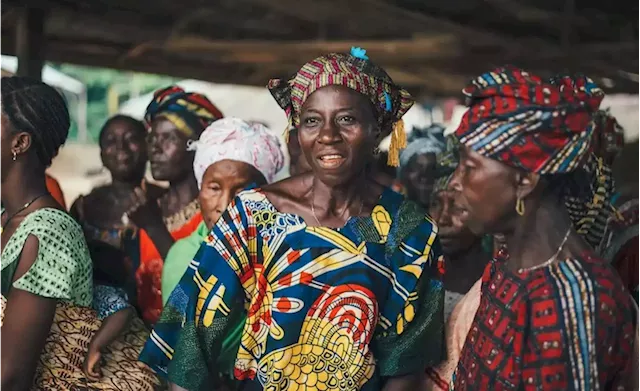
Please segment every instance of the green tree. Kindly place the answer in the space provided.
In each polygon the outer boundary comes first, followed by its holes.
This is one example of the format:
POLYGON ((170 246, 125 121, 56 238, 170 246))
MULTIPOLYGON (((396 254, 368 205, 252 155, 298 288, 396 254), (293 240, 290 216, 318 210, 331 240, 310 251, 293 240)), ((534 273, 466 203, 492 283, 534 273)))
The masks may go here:
MULTIPOLYGON (((139 96, 174 83, 178 81, 178 79, 165 76, 124 71, 103 68, 51 63, 50 66, 80 81, 86 85, 88 102, 87 111, 87 120, 88 142, 93 143, 97 142, 100 129, 108 117, 113 113, 109 113, 109 90, 113 88, 117 93, 118 105, 134 97, 139 96)), ((76 141, 78 137, 78 128, 76 118, 77 99, 68 98, 72 119, 69 140, 76 141)))

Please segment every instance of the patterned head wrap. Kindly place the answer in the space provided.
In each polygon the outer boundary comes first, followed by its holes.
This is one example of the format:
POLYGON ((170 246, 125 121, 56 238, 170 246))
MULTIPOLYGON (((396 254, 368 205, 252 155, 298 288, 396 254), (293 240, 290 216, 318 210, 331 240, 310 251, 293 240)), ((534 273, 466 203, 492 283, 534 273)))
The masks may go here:
POLYGON ((445 190, 448 186, 453 174, 457 167, 459 162, 459 141, 453 136, 451 135, 446 138, 446 147, 440 154, 436 155, 437 175, 433 190, 433 194, 436 194, 441 191, 445 190))
POLYGON ((279 105, 284 109, 289 121, 289 125, 286 132, 292 127, 298 127, 300 123, 299 115, 302 107, 310 95, 318 89, 331 85, 341 85, 352 89, 368 97, 374 107, 377 117, 380 131, 388 134, 392 131, 392 137, 388 164, 397 167, 399 163, 398 158, 399 150, 406 147, 406 137, 401 119, 414 103, 409 93, 394 83, 386 72, 369 60, 365 50, 353 47, 350 54, 330 54, 319 57, 305 64, 291 80, 273 79, 269 81, 268 88, 279 105))
POLYGON ((582 75, 573 76, 557 76, 545 81, 540 77, 508 65, 475 78, 463 91, 469 108, 455 134, 461 143, 482 155, 519 169, 544 175, 569 174, 563 190, 564 200, 575 227, 595 248, 602 238, 607 218, 612 211, 608 201, 613 191, 613 183, 610 170, 589 151, 593 133, 593 115, 597 111, 604 96, 603 91, 590 79, 582 75))
POLYGON ((201 134, 198 141, 189 143, 189 149, 196 151, 194 159, 194 173, 200 189, 205 171, 211 165, 219 161, 228 159, 243 162, 253 166, 262 173, 268 183, 272 182, 276 174, 282 169, 284 162, 284 156, 278 139, 270 130, 260 123, 254 122, 248 123, 238 118, 225 118, 214 122, 201 134))
POLYGON ((172 122, 178 130, 191 139, 197 139, 200 134, 211 123, 223 117, 218 108, 203 95, 198 93, 188 93, 178 86, 172 86, 156 91, 151 102, 147 107, 144 120, 148 128, 153 120, 159 117, 165 118, 172 122))
POLYGON ((398 174, 400 175, 413 156, 430 153, 440 154, 444 151, 446 144, 444 133, 445 128, 442 125, 434 124, 426 128, 414 128, 407 139, 407 146, 400 154, 399 161, 398 174))
POLYGON ((615 117, 610 114, 610 109, 598 110, 594 116, 594 153, 599 156, 610 154, 616 155, 621 152, 624 146, 624 129, 620 126, 615 117))

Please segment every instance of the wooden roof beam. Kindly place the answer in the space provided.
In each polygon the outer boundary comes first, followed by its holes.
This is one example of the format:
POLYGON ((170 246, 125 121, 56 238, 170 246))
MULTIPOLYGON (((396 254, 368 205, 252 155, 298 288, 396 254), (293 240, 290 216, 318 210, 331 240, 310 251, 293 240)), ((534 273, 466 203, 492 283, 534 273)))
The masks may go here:
MULTIPOLYGON (((426 38, 408 40, 368 41, 300 41, 294 42, 250 41, 246 40, 228 41, 210 40, 198 37, 182 37, 168 40, 164 42, 150 43, 145 50, 153 49, 176 53, 202 52, 217 53, 220 61, 231 62, 273 63, 280 61, 298 63, 322 54, 337 52, 349 52, 351 47, 358 46, 366 48, 368 55, 377 62, 386 62, 405 63, 411 61, 454 56, 460 54, 459 47, 455 36, 445 34, 426 38)), ((132 57, 138 56, 143 53, 135 50, 128 55, 132 57)))

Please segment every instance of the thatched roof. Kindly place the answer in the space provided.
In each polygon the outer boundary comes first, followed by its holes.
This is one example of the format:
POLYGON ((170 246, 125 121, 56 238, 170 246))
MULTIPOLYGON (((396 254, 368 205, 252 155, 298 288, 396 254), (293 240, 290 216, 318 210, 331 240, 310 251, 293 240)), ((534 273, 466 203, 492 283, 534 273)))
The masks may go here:
POLYGON ((163 74, 219 82, 264 86, 270 77, 290 75, 304 62, 317 55, 332 51, 348 51, 352 45, 367 48, 370 58, 386 68, 394 79, 419 94, 437 96, 456 95, 470 78, 497 65, 511 63, 545 75, 565 70, 585 72, 611 92, 638 92, 638 10, 636 1, 552 0, 253 0, 138 0, 2 0, 2 53, 15 54, 15 18, 18 7, 27 5, 47 10, 45 30, 47 60, 163 74))

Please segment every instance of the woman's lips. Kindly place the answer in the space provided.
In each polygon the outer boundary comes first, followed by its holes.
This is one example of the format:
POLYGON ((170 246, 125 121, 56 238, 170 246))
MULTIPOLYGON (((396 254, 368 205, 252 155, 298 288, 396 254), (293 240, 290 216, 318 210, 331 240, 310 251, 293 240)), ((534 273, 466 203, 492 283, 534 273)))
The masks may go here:
POLYGON ((328 154, 326 155, 322 155, 317 158, 318 164, 321 168, 326 169, 335 169, 343 165, 347 158, 339 154, 328 154))

